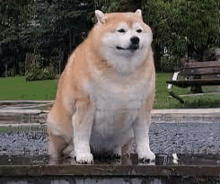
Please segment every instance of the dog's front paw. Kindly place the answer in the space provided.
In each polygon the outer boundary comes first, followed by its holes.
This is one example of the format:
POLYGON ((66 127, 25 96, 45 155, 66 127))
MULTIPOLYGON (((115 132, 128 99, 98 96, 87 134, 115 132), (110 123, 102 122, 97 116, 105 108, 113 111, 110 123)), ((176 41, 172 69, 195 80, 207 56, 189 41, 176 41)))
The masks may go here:
POLYGON ((156 157, 154 153, 153 152, 149 150, 150 151, 148 151, 143 154, 138 154, 139 160, 141 163, 145 163, 154 162, 156 157))
POLYGON ((77 153, 76 156, 76 162, 80 164, 93 164, 93 155, 90 153, 77 153))

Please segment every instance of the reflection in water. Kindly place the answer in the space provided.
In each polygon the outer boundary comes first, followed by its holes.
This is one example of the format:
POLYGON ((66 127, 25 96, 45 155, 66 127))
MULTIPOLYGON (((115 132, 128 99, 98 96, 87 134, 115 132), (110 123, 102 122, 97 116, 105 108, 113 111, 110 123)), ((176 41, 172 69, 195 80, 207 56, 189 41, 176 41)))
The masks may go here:
MULTIPOLYGON (((183 155, 185 154, 170 155, 162 154, 156 155, 156 159, 155 162, 146 163, 144 164, 140 162, 139 164, 138 163, 138 161, 137 154, 131 154, 130 158, 132 162, 126 162, 129 163, 133 163, 128 165, 210 165, 220 166, 220 159, 219 155, 183 155), (177 157, 179 158, 177 159, 173 159, 177 157), (178 160, 178 163, 175 162, 178 160)), ((48 164, 49 156, 47 155, 30 156, 26 155, 0 155, 0 165, 43 165, 48 164)), ((98 157, 100 158, 95 158, 95 165, 105 164, 106 165, 111 164, 118 165, 122 164, 119 158, 102 158, 98 157)), ((67 158, 66 159, 64 163, 68 165, 72 163, 74 163, 71 159, 67 158)))

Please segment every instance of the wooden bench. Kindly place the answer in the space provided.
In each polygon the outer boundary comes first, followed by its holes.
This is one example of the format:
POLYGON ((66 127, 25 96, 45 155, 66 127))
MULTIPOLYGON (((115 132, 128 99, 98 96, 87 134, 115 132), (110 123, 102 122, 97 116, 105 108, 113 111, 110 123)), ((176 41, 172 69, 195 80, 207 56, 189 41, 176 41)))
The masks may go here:
MULTIPOLYGON (((185 63, 184 67, 180 68, 179 72, 174 72, 172 79, 173 80, 166 81, 168 90, 171 96, 177 99, 182 103, 184 103, 184 101, 181 97, 182 95, 180 96, 176 94, 172 91, 172 85, 183 88, 190 87, 190 86, 196 88, 201 89, 201 86, 203 86, 220 85, 220 61, 209 61, 205 62, 197 62, 185 63)), ((203 91, 199 91, 200 94, 203 91)))

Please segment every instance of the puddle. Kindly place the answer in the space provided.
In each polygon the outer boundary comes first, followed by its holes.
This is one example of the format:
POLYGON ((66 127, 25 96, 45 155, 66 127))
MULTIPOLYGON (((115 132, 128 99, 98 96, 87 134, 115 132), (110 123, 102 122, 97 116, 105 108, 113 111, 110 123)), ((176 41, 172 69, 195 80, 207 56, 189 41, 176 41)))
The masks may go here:
MULTIPOLYGON (((218 155, 189 155, 177 154, 178 158, 178 162, 174 162, 173 158, 172 156, 159 154, 160 155, 156 155, 156 159, 154 163, 146 164, 149 165, 178 165, 201 165, 206 166, 204 165, 211 166, 209 165, 216 166, 220 166, 220 156, 218 155)), ((1 155, 0 158, 0 165, 44 165, 49 163, 49 156, 47 155, 40 155, 36 156, 26 155, 1 155)), ((107 158, 97 159, 96 157, 95 161, 95 165, 108 164, 106 165, 110 164, 111 165, 116 163, 116 160, 112 160, 107 158)), ((137 155, 132 153, 131 157, 133 165, 137 165, 137 155)), ((66 158, 64 162, 66 165, 70 165, 70 159, 66 158)))
POLYGON ((156 159, 156 165, 190 165, 211 165, 220 166, 220 156, 218 155, 191 155, 177 154, 178 158, 177 163, 175 164, 174 160, 172 156, 162 155, 158 155, 156 159))
POLYGON ((16 155, 10 155, 12 156, 5 155, 1 155, 0 158, 0 165, 43 165, 48 164, 49 156, 45 155, 35 156, 34 157, 32 156, 16 155))

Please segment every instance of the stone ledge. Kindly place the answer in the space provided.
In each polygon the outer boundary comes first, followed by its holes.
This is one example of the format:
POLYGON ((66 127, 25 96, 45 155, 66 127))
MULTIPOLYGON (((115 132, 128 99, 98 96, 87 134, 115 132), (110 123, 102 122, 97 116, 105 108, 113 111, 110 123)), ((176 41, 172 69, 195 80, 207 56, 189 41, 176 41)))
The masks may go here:
MULTIPOLYGON (((160 123, 161 122, 179 123, 186 122, 201 122, 208 123, 215 122, 220 120, 220 108, 215 108, 217 109, 156 109, 152 110, 152 122, 160 123)), ((9 124, 20 123, 33 123, 31 122, 45 123, 46 121, 47 113, 50 111, 46 110, 30 109, 22 110, 12 109, 8 110, 4 109, 0 109, 0 124, 5 124, 5 123, 9 124)))

